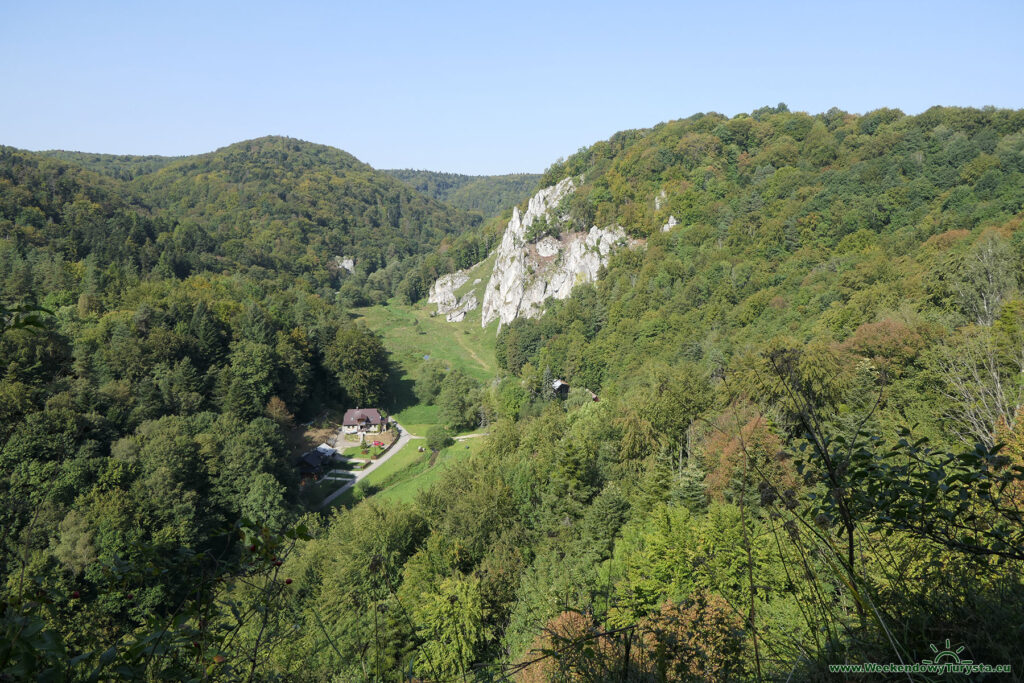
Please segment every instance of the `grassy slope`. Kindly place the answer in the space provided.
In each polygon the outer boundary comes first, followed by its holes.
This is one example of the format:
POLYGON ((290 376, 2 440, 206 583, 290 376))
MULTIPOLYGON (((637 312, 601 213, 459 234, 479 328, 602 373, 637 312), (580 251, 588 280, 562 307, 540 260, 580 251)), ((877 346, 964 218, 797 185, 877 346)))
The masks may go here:
POLYGON ((447 469, 460 460, 480 452, 485 442, 485 438, 474 438, 458 442, 440 452, 433 466, 429 466, 429 453, 416 454, 422 456, 402 473, 402 477, 376 494, 378 500, 405 502, 411 502, 417 493, 433 485, 447 469))
MULTIPOLYGON (((409 443, 391 457, 377 469, 367 475, 360 485, 375 489, 392 485, 403 480, 408 475, 412 473, 411 467, 421 461, 426 462, 425 458, 429 458, 429 453, 419 453, 418 447, 425 442, 414 441, 409 443)), ((350 489, 331 503, 330 508, 349 507, 355 502, 354 490, 350 489)))
MULTIPOLYGON (((472 311, 461 323, 449 323, 441 316, 430 316, 436 306, 424 302, 413 306, 392 304, 356 309, 357 319, 382 335, 386 346, 400 371, 390 387, 394 402, 389 408, 403 426, 414 435, 424 436, 430 426, 438 423, 437 407, 418 404, 412 391, 415 376, 418 369, 425 361, 425 356, 443 361, 483 383, 490 382, 498 372, 494 354, 496 336, 494 323, 485 329, 480 327, 480 310, 472 311)), ((483 274, 488 272, 489 259, 470 271, 470 281, 459 293, 472 287, 473 279, 480 278, 482 282, 476 285, 478 300, 482 300, 486 279, 483 274)))
MULTIPOLYGON (((419 491, 423 490, 434 484, 444 472, 457 462, 470 456, 480 453, 484 445, 485 439, 481 437, 458 442, 440 452, 433 466, 429 464, 430 452, 419 453, 417 446, 423 443, 414 441, 397 453, 382 466, 367 476, 360 485, 369 487, 374 491, 373 496, 377 501, 402 502, 411 502, 419 491)), ((354 491, 350 490, 332 502, 331 508, 350 507, 355 501, 354 491)))
MULTIPOLYGON (((483 383, 489 382, 497 375, 497 364, 494 356, 496 335, 494 323, 486 328, 480 328, 480 310, 473 311, 461 323, 449 323, 443 317, 431 316, 436 307, 424 302, 413 307, 392 302, 387 305, 355 309, 357 319, 382 335, 386 346, 399 370, 390 388, 394 401, 388 408, 405 429, 415 436, 424 436, 430 427, 439 423, 438 407, 418 403, 412 391, 415 374, 426 356, 443 361, 483 383)), ((461 442, 441 452, 433 467, 428 466, 430 453, 419 453, 417 447, 425 442, 411 442, 363 480, 368 486, 379 490, 375 495, 391 500, 411 500, 415 493, 433 483, 451 463, 469 454, 478 452, 485 440, 477 438, 461 442)), ((481 302, 492 258, 470 270, 470 281, 457 292, 460 296, 473 288, 481 302), (477 277, 482 283, 472 284, 477 277)), ((334 500, 333 507, 352 505, 354 498, 351 491, 334 500)))

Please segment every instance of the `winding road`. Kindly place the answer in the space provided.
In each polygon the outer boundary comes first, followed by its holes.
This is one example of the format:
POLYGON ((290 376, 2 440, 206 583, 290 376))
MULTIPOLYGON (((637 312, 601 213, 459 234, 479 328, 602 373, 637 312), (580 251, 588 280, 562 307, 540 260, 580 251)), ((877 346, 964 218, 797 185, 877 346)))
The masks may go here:
POLYGON ((410 440, 424 438, 411 434, 396 422, 395 424, 401 434, 396 444, 382 457, 374 461, 364 469, 355 473, 355 478, 334 492, 324 499, 319 508, 321 510, 329 506, 331 502, 343 494, 376 469, 382 465, 396 453, 406 446, 410 440))

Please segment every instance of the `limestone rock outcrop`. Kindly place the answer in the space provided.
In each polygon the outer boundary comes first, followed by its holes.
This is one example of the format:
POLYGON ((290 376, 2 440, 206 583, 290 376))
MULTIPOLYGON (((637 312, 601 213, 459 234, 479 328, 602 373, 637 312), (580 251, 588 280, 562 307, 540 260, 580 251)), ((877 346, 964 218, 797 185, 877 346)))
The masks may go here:
POLYGON ((667 197, 666 193, 663 188, 655 198, 655 211, 660 211, 663 203, 667 197))
POLYGON ((461 322, 467 313, 478 308, 478 299, 475 292, 470 291, 461 298, 455 308, 447 313, 446 318, 447 322, 461 322))
POLYGON ((592 227, 586 232, 563 233, 557 238, 549 235, 532 242, 527 239, 530 227, 543 216, 549 225, 562 223, 568 216, 553 215, 560 201, 574 190, 574 180, 568 177, 554 186, 543 189, 530 199, 526 212, 522 214, 515 208, 497 251, 494 269, 485 291, 481 315, 483 327, 497 318, 500 327, 521 316, 534 317, 543 313, 543 303, 547 297, 566 299, 576 284, 594 281, 600 268, 614 249, 626 243, 626 234, 618 225, 605 228, 592 227))
MULTIPOLYGON (((431 287, 428 294, 428 302, 437 305, 436 315, 445 315, 448 322, 459 322, 463 320, 466 314, 479 306, 478 298, 475 292, 471 291, 463 295, 461 299, 457 298, 456 291, 470 279, 464 271, 458 271, 438 278, 431 287)), ((479 283, 479 279, 473 283, 479 283)))
POLYGON ((437 305, 437 315, 447 314, 458 307, 458 300, 455 291, 466 283, 469 278, 462 270, 444 275, 437 279, 430 288, 428 295, 428 302, 437 305))
MULTIPOLYGON (((494 265, 483 294, 483 303, 479 303, 477 292, 471 289, 460 298, 455 293, 469 281, 468 271, 461 271, 441 276, 430 288, 428 302, 438 305, 436 315, 445 315, 449 322, 461 322, 468 312, 481 307, 481 323, 485 327, 494 320, 499 320, 499 329, 518 317, 536 317, 542 313, 544 301, 549 297, 566 299, 576 285, 596 280, 599 271, 616 248, 632 244, 621 227, 615 225, 604 228, 593 226, 587 231, 565 232, 561 231, 570 217, 557 211, 560 202, 575 190, 575 180, 567 178, 555 185, 542 189, 529 200, 526 211, 521 213, 516 206, 495 254, 494 265), (543 218, 553 234, 539 235, 530 234, 534 223, 543 218)), ((475 278, 472 287, 481 283, 481 278, 475 278)))

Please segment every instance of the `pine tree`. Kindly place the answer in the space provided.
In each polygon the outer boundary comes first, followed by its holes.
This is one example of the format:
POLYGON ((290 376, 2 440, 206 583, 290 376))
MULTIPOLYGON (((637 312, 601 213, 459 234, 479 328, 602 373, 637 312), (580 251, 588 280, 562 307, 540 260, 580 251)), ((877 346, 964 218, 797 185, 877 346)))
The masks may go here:
POLYGON ((674 504, 682 505, 691 511, 697 513, 705 511, 707 507, 707 487, 705 481, 706 472, 693 455, 688 460, 685 468, 677 475, 669 495, 669 500, 674 504))

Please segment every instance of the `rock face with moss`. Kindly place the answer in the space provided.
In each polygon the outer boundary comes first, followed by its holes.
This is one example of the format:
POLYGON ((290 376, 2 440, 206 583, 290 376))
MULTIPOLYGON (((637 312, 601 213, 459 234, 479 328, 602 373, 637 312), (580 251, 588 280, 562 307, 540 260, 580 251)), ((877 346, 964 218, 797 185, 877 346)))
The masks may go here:
POLYGON ((454 310, 458 305, 458 300, 455 291, 468 281, 468 276, 463 270, 441 276, 435 281, 428 292, 428 302, 437 305, 437 314, 442 315, 454 310))
POLYGON ((461 322, 469 312, 474 310, 479 306, 479 302, 475 292, 470 291, 461 298, 455 308, 446 314, 446 320, 449 322, 461 322))
POLYGON ((521 316, 535 317, 543 313, 543 302, 549 297, 560 299, 567 298, 576 284, 594 281, 600 268, 614 249, 627 243, 626 236, 621 227, 613 226, 606 228, 591 227, 589 231, 563 233, 538 237, 530 233, 536 222, 542 220, 557 229, 568 217, 557 213, 558 204, 575 189, 573 178, 566 178, 557 184, 543 189, 531 198, 524 214, 515 208, 497 252, 494 268, 486 289, 482 306, 482 325, 486 326, 497 318, 500 327, 521 316))
POLYGON ((445 315, 448 322, 461 322, 467 313, 477 308, 479 304, 476 294, 471 291, 463 295, 460 299, 455 292, 469 281, 469 277, 465 271, 458 271, 438 278, 431 287, 428 296, 428 302, 437 305, 436 315, 445 315))

